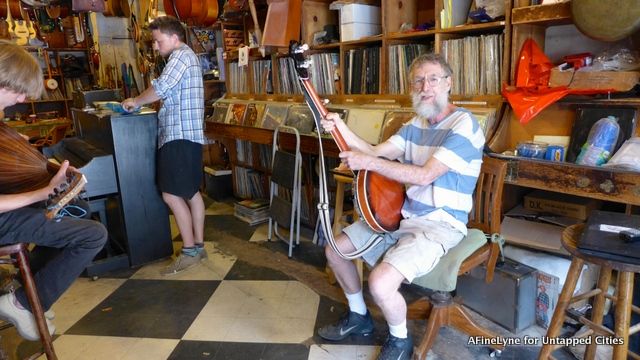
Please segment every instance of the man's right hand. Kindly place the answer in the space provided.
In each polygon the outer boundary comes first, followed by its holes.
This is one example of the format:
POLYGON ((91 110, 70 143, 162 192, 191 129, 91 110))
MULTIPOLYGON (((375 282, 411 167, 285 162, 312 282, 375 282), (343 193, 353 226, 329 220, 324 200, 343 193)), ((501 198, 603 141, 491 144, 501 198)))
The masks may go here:
POLYGON ((131 112, 135 111, 138 107, 138 106, 136 103, 135 98, 126 98, 121 104, 124 110, 131 112))
POLYGON ((63 184, 67 182, 67 172, 70 168, 68 160, 64 160, 58 171, 50 181, 47 187, 48 194, 54 194, 56 188, 60 188, 63 184))

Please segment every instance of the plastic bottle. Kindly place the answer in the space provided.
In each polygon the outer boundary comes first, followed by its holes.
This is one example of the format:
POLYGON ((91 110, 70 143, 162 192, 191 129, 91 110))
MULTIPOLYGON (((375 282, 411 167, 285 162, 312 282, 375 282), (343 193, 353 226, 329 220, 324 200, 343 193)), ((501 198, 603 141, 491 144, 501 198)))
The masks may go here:
POLYGON ((615 116, 608 116, 597 121, 590 130, 588 137, 575 162, 580 165, 596 166, 600 166, 607 162, 611 156, 618 139, 620 127, 615 116))

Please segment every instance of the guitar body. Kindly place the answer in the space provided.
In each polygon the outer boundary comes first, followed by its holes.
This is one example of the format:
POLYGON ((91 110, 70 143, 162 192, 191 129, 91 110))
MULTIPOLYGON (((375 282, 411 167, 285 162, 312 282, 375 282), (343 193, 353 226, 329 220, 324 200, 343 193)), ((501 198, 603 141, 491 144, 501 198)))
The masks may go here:
MULTIPOLYGON (((382 233, 398 230, 402 218, 401 211, 405 198, 405 186, 401 183, 374 172, 364 170, 357 173, 355 181, 355 202, 362 218, 372 230, 382 233)), ((328 112, 310 82, 307 68, 309 64, 300 51, 301 46, 291 43, 289 54, 293 58, 301 83, 304 96, 317 121, 320 117, 325 118, 328 112)), ((349 151, 349 147, 338 129, 334 128, 331 133, 340 151, 349 151)))
POLYGON ((405 198, 405 186, 398 182, 371 171, 364 170, 357 173, 355 181, 356 188, 355 195, 355 200, 360 214, 363 219, 371 229, 379 233, 390 232, 397 230, 402 219, 401 211, 405 198))

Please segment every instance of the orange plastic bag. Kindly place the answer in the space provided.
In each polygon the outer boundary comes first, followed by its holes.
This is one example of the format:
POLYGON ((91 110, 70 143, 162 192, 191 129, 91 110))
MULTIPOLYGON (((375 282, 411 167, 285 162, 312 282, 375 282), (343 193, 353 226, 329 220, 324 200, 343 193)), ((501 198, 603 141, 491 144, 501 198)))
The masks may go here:
POLYGON ((522 124, 527 123, 535 116, 547 107, 568 94, 569 90, 565 87, 560 87, 550 88, 548 85, 551 71, 553 65, 533 39, 527 39, 523 44, 520 53, 516 70, 515 88, 503 85, 502 95, 507 99, 522 124))

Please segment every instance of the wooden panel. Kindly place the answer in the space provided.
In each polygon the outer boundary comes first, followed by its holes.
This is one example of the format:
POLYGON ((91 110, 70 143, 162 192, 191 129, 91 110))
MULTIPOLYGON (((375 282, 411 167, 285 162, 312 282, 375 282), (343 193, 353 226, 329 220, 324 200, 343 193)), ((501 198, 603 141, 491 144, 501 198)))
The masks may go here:
POLYGON ((273 0, 269 5, 261 46, 274 46, 287 47, 290 40, 299 40, 300 36, 301 14, 302 0, 273 0))
POLYGON ((384 34, 399 32, 400 28, 403 23, 411 23, 415 27, 417 25, 417 16, 418 0, 384 0, 382 6, 382 23, 384 34))
POLYGON ((338 11, 334 10, 329 10, 329 4, 324 2, 314 1, 304 1, 302 5, 302 32, 301 36, 302 40, 310 46, 313 44, 313 36, 315 32, 322 31, 325 25, 331 24, 336 25, 338 24, 338 11))
POLYGON ((512 180, 507 181, 512 184, 539 189, 548 190, 609 201, 619 202, 632 205, 640 205, 640 174, 632 172, 617 171, 600 168, 587 167, 566 163, 557 163, 545 161, 525 160, 514 160, 510 166, 512 180))
MULTIPOLYGON (((205 134, 208 138, 216 140, 223 139, 233 139, 246 140, 260 144, 271 144, 273 139, 273 130, 258 128, 252 128, 248 131, 247 127, 210 122, 205 122, 205 134)), ((318 138, 314 136, 300 135, 301 142, 300 147, 303 154, 318 154, 318 138)), ((295 135, 288 133, 280 132, 280 145, 287 150, 295 150, 295 135)), ((326 139, 322 139, 325 156, 338 157, 339 152, 335 142, 331 139, 326 139)), ((234 154, 230 151, 229 155, 233 159, 234 154)))
POLYGON ((512 10, 512 16, 511 20, 513 25, 531 23, 535 23, 549 25, 569 24, 571 21, 571 3, 567 1, 553 4, 522 7, 517 7, 512 10))

